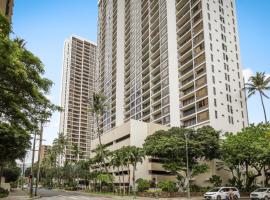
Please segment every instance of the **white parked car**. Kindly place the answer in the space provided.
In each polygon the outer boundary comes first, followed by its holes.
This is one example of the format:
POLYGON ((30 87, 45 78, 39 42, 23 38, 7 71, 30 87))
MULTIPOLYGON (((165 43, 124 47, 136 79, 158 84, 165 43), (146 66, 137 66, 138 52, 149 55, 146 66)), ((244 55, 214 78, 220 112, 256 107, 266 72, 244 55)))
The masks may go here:
POLYGON ((204 199, 211 200, 209 199, 219 200, 223 200, 228 198, 228 193, 230 189, 232 190, 234 195, 234 199, 238 199, 240 198, 240 194, 238 189, 234 187, 218 187, 214 188, 210 190, 204 194, 204 199))
POLYGON ((270 198, 270 188, 259 188, 257 189, 250 194, 250 196, 251 200, 269 200, 270 198))

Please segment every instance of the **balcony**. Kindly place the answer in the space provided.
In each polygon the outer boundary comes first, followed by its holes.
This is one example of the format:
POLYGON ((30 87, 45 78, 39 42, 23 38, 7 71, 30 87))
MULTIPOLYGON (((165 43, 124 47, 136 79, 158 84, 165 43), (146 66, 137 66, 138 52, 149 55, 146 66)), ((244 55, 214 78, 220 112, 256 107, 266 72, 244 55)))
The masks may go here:
POLYGON ((193 15, 197 13, 202 7, 201 2, 199 3, 195 6, 192 8, 192 13, 193 15))
POLYGON ((202 12, 198 13, 192 20, 193 24, 194 25, 202 19, 202 12))
POLYGON ((181 28, 178 32, 178 36, 179 38, 184 37, 189 31, 190 33, 191 27, 190 23, 189 25, 188 23, 185 27, 181 28))
POLYGON ((204 53, 202 54, 196 58, 194 60, 194 66, 195 68, 201 64, 205 62, 205 54, 204 53))
POLYGON ((195 84, 197 89, 198 88, 199 88, 207 83, 207 79, 206 76, 204 76, 196 80, 195 84))
POLYGON ((191 62, 191 65, 182 70, 181 71, 181 76, 183 76, 192 71, 193 70, 193 66, 191 62))
POLYGON ((209 111, 208 110, 203 112, 202 112, 198 114, 197 115, 197 119, 198 123, 199 123, 209 120, 209 111))
POLYGON ((192 86, 186 89, 181 92, 182 96, 184 96, 194 91, 194 86, 192 86))
POLYGON ((201 44, 194 48, 193 53, 194 51, 194 57, 198 55, 204 51, 205 50, 204 43, 201 43, 201 44))
POLYGON ((194 36, 198 34, 199 32, 203 30, 203 23, 201 22, 193 28, 193 34, 194 36))
POLYGON ((187 36, 186 34, 184 38, 183 36, 182 38, 178 40, 178 48, 180 48, 185 45, 185 44, 191 40, 191 34, 187 34, 187 36))
POLYGON ((201 89, 196 92, 196 100, 198 100, 208 95, 208 92, 207 87, 205 87, 201 89))
POLYGON ((188 57, 180 59, 180 65, 182 66, 186 64, 190 61, 192 61, 193 57, 194 56, 190 55, 188 57))
POLYGON ((194 76, 192 75, 190 76, 181 82, 182 86, 183 86, 192 81, 193 79, 194 81, 194 76))
POLYGON ((193 46, 195 46, 201 42, 204 38, 204 33, 202 32, 196 36, 193 40, 193 46))
POLYGON ((195 107, 193 107, 188 109, 184 111, 183 112, 183 117, 186 117, 191 115, 195 113, 196 112, 195 107))
POLYGON ((195 70, 195 74, 196 78, 206 73, 206 64, 203 64, 203 65, 199 67, 199 68, 195 70))
POLYGON ((183 101, 182 104, 183 107, 187 106, 193 103, 194 101, 195 103, 195 96, 193 96, 183 101))
POLYGON ((196 103, 197 112, 201 111, 207 108, 208 108, 208 98, 204 99, 196 103))
POLYGON ((196 117, 193 118, 188 120, 183 121, 183 126, 186 127, 192 126, 196 124, 196 117))

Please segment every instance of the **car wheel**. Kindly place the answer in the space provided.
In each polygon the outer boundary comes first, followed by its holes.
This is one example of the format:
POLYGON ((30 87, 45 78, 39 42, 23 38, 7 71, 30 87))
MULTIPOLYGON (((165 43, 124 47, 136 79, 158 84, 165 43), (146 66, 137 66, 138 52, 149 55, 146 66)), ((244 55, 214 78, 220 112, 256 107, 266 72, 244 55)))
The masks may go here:
POLYGON ((268 196, 266 196, 265 195, 264 200, 268 200, 268 196))
POLYGON ((217 200, 221 200, 221 196, 218 195, 217 198, 217 200))

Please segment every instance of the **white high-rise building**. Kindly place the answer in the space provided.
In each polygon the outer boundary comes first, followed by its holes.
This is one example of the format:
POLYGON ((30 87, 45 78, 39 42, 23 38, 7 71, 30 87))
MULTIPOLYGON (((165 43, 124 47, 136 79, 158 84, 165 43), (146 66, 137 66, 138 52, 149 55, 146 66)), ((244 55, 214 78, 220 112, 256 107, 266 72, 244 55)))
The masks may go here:
POLYGON ((90 143, 93 126, 93 121, 92 116, 89 112, 89 105, 91 105, 94 88, 94 78, 96 63, 96 44, 85 39, 76 36, 72 36, 64 42, 64 48, 63 66, 62 79, 62 92, 61 105, 63 109, 60 119, 60 133, 64 133, 68 141, 68 142, 65 148, 65 160, 71 161, 89 158, 90 150, 90 143))
POLYGON ((109 107, 103 118, 102 124, 104 133, 132 119, 170 126, 196 127, 204 125, 210 125, 218 130, 235 132, 247 125, 247 115, 245 95, 242 89, 244 85, 241 66, 235 0, 107 0, 99 0, 98 54, 97 61, 99 81, 99 90, 107 96, 109 107))

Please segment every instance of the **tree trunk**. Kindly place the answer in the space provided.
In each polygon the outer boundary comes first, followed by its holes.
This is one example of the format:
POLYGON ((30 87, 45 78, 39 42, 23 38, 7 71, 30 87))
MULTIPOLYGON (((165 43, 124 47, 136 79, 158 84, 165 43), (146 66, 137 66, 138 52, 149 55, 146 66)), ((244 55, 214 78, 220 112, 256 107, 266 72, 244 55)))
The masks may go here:
POLYGON ((133 181, 132 188, 133 194, 135 197, 135 176, 136 166, 134 163, 133 168, 133 172, 132 183, 133 181))
POLYGON ((121 194, 121 180, 120 173, 120 169, 121 168, 117 167, 118 173, 118 185, 119 191, 121 194))
POLYGON ((130 166, 128 164, 128 192, 130 195, 130 166))
POLYGON ((263 100, 262 93, 263 92, 259 91, 261 101, 264 113, 265 123, 269 122, 267 121, 267 117, 265 109, 264 101, 263 100))
POLYGON ((0 187, 2 183, 3 170, 4 166, 2 165, 0 165, 0 187))
MULTIPOLYGON (((101 139, 101 135, 99 125, 99 116, 96 116, 97 126, 97 130, 99 142, 100 148, 102 144, 101 139)), ((102 148, 101 151, 101 156, 103 165, 106 172, 107 174, 108 172, 108 170, 106 165, 105 162, 104 153, 102 148)))
POLYGON ((123 183, 122 181, 123 187, 123 193, 125 196, 125 184, 124 175, 124 171, 123 166, 121 167, 122 171, 122 179, 123 183))

